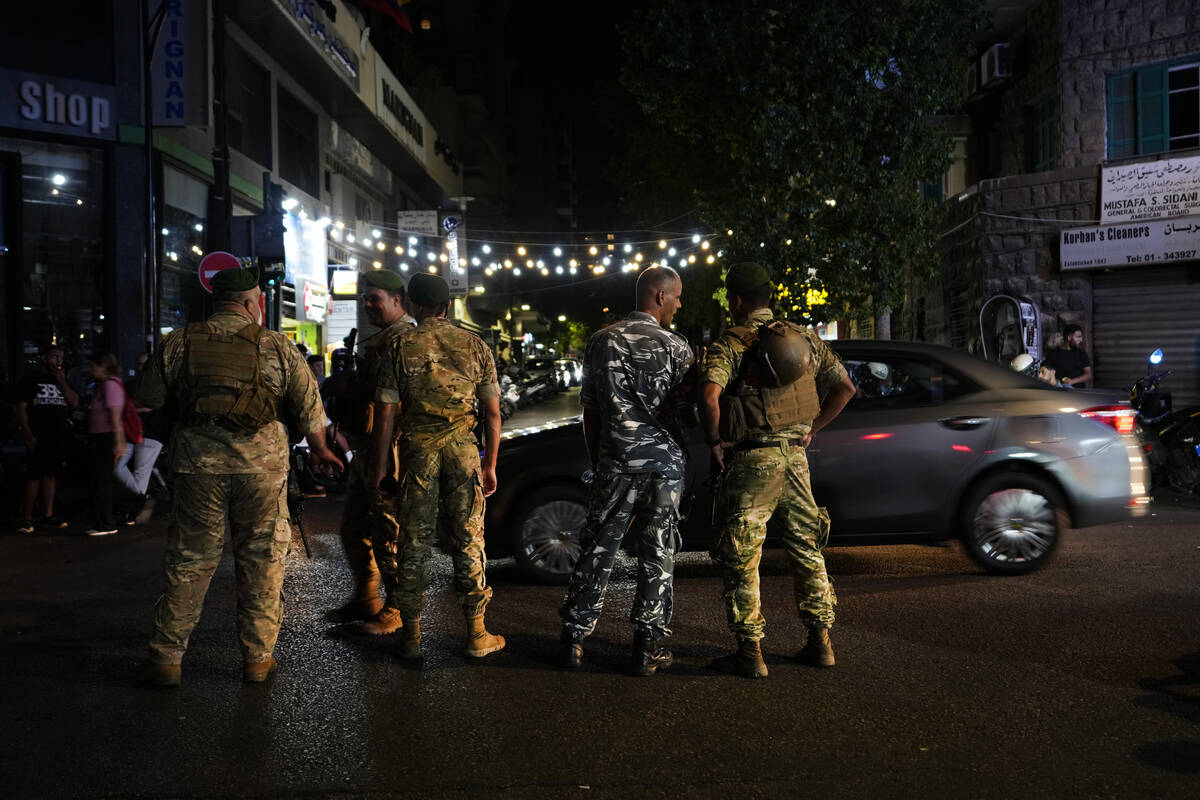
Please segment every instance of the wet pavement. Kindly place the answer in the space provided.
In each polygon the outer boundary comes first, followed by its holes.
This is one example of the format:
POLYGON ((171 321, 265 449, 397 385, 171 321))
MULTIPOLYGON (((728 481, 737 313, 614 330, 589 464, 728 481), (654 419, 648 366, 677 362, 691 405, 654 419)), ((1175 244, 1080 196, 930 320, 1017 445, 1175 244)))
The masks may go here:
POLYGON ((350 585, 336 532, 340 500, 311 500, 305 516, 314 558, 305 559, 297 541, 289 560, 279 672, 263 686, 242 684, 235 635, 234 574, 228 552, 216 575, 177 690, 135 688, 132 669, 143 655, 153 601, 160 590, 165 521, 161 516, 113 537, 89 539, 73 529, 58 535, 0 536, 0 783, 7 797, 681 797, 911 796, 1198 797, 1200 781, 1200 510, 1161 502, 1147 520, 1071 533, 1051 565, 1030 577, 997 578, 976 574, 958 547, 832 548, 828 557, 841 605, 833 637, 839 666, 819 671, 790 661, 801 642, 782 553, 768 553, 763 565, 769 679, 749 681, 710 672, 705 664, 732 644, 723 626, 718 577, 704 554, 686 554, 679 563, 673 645, 678 664, 665 674, 643 680, 626 675, 633 572, 624 558, 611 584, 606 613, 586 649, 584 670, 569 674, 554 667, 561 587, 525 585, 507 560, 488 565, 495 592, 488 627, 509 637, 507 650, 476 663, 461 656, 465 634, 445 556, 437 557, 426 619, 424 663, 401 662, 394 637, 370 637, 325 623, 322 612, 345 599, 350 585))

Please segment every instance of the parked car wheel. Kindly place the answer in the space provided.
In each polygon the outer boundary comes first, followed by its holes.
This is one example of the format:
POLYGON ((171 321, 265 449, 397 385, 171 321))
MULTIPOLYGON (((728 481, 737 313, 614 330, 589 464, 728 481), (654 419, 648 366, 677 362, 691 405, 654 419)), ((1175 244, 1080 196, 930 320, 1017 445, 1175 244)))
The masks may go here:
POLYGON ((1063 530, 1067 525, 1064 504, 1058 491, 1048 482, 1038 476, 1018 473, 1005 473, 987 477, 972 490, 964 506, 962 538, 968 555, 988 572, 1008 575, 1029 573, 1044 565, 1057 547, 1063 530))
POLYGON ((517 564, 523 572, 539 582, 562 584, 567 583, 581 552, 580 533, 587 516, 588 495, 583 487, 559 484, 540 488, 532 493, 522 506, 513 529, 512 551, 517 564))

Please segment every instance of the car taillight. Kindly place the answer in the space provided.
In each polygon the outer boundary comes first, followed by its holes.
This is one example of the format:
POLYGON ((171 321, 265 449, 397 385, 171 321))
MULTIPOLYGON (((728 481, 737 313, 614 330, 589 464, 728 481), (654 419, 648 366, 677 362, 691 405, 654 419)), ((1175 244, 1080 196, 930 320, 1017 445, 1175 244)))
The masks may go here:
POLYGON ((1093 419, 1113 427, 1119 434, 1133 434, 1137 412, 1128 406, 1118 405, 1108 405, 1089 408, 1079 412, 1083 416, 1093 419))

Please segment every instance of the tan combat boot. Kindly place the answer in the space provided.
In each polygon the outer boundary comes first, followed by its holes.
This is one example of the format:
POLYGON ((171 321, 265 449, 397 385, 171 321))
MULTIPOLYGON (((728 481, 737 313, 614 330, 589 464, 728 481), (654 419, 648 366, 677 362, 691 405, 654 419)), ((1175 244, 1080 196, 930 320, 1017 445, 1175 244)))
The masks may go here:
POLYGON ((340 624, 358 621, 370 621, 380 613, 384 604, 382 598, 377 595, 373 597, 365 593, 356 593, 356 597, 338 608, 332 609, 326 612, 325 617, 329 622, 340 624))
POLYGON ((269 657, 264 660, 244 663, 243 672, 243 681, 247 683, 260 683, 266 681, 270 674, 276 670, 277 662, 273 657, 269 657))
POLYGON ((139 685, 155 687, 175 687, 181 684, 181 664, 174 664, 160 663, 148 659, 139 666, 136 677, 136 681, 139 685))
POLYGON ((819 667, 831 667, 835 665, 835 659, 829 635, 829 629, 824 627, 814 627, 809 629, 808 639, 806 643, 796 656, 797 661, 804 664, 819 667))
POLYGON ((400 611, 390 607, 385 607, 371 619, 363 623, 362 628, 365 633, 372 635, 383 635, 390 634, 404 627, 404 623, 400 611))
POLYGON ((464 654, 469 657, 482 657, 501 650, 505 647, 506 642, 503 636, 490 634, 485 628, 484 615, 472 617, 467 617, 468 631, 467 647, 464 654))
POLYGON ((762 657, 760 641, 750 639, 739 639, 737 652, 720 657, 711 662, 710 667, 718 671, 751 679, 768 677, 768 670, 762 657))
POLYGON ((401 644, 401 656, 405 659, 417 659, 422 657, 421 646, 421 633, 420 618, 409 620, 404 620, 401 644))

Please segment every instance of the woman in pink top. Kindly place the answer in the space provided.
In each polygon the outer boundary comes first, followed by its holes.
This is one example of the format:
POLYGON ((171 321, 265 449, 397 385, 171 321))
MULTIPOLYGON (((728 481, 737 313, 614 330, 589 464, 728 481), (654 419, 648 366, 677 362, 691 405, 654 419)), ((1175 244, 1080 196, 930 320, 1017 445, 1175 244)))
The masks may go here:
POLYGON ((117 529, 112 506, 112 492, 115 467, 125 452, 126 441, 121 418, 125 401, 125 391, 119 376, 120 370, 116 357, 110 352, 102 351, 93 354, 90 359, 90 369, 96 388, 90 404, 88 416, 88 430, 92 456, 92 493, 94 524, 86 533, 90 536, 115 534, 117 529))

